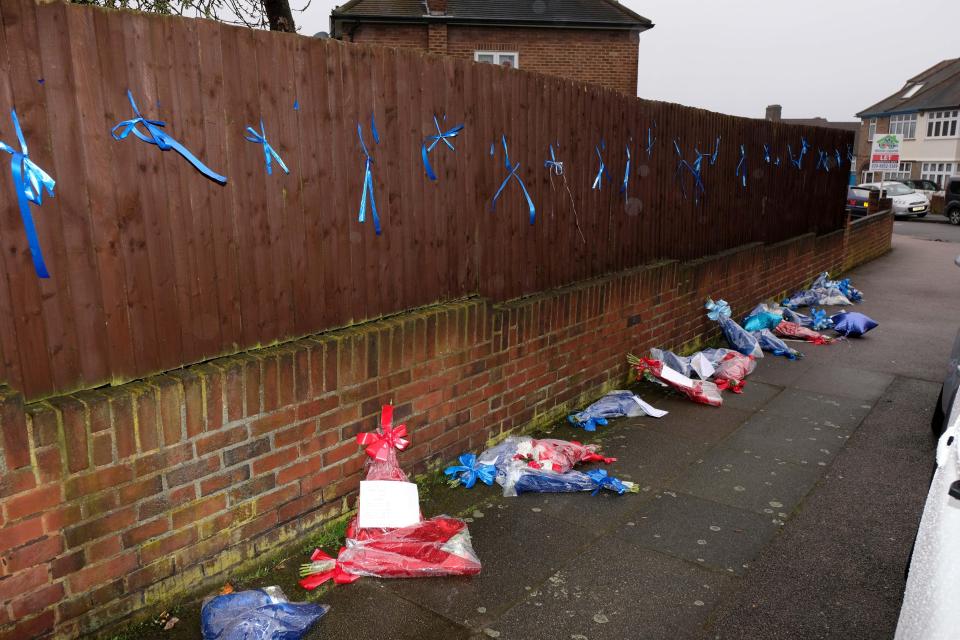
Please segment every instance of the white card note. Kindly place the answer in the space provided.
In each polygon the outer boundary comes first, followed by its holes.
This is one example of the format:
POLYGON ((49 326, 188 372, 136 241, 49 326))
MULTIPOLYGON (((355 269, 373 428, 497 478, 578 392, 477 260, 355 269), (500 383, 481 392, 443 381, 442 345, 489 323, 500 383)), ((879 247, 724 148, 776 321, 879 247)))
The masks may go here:
POLYGON ((398 528, 417 524, 420 520, 418 488, 416 484, 408 482, 386 481, 360 481, 358 524, 360 528, 398 528))

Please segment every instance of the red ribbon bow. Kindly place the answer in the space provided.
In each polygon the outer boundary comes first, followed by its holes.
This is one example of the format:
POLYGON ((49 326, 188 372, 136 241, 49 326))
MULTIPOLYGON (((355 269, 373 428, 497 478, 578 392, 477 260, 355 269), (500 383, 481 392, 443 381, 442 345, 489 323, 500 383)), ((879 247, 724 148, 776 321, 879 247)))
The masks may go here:
MULTIPOLYGON (((310 558, 311 562, 325 560, 333 562, 333 568, 327 571, 320 573, 312 574, 300 580, 299 583, 305 589, 312 590, 332 579, 335 584, 348 584, 358 580, 361 576, 348 573, 342 568, 338 562, 319 549, 315 549, 310 558)), ((346 549, 342 547, 339 553, 342 553, 346 549)))
POLYGON ((740 394, 743 393, 743 389, 745 382, 741 380, 729 379, 724 378, 716 380, 716 385, 719 390, 729 390, 736 394, 740 394))
POLYGON ((359 445, 366 447, 366 452, 370 457, 380 461, 385 461, 389 450, 393 448, 402 451, 410 445, 410 441, 406 439, 407 433, 407 426, 402 424, 394 428, 392 424, 393 418, 393 405, 383 405, 381 419, 381 433, 373 432, 362 433, 357 435, 357 441, 359 445))

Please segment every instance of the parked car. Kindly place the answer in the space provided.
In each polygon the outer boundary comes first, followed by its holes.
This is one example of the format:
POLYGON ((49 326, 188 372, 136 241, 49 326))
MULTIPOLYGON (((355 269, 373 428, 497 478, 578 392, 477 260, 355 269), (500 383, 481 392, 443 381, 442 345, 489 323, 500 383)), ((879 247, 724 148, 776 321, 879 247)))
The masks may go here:
POLYGON ((935 196, 943 196, 943 190, 934 182, 930 180, 920 179, 901 179, 894 181, 902 183, 918 192, 923 194, 931 203, 935 196))
POLYGON ((947 217, 951 224, 960 225, 960 176, 951 177, 945 187, 944 215, 947 217))
POLYGON ((870 207, 869 198, 870 190, 856 187, 848 187, 846 211, 854 217, 862 217, 870 214, 870 207))
MULTIPOLYGON (((960 539, 960 403, 957 398, 957 389, 960 382, 960 333, 953 347, 946 379, 934 412, 933 433, 939 438, 936 455, 936 466, 913 549, 895 640, 946 640, 957 638, 960 627, 960 608, 957 604, 957 597, 960 593, 960 558, 957 551, 957 544, 960 539)), ((960 179, 955 179, 954 184, 960 184, 960 179)), ((955 261, 960 267, 960 256, 955 261)))
POLYGON ((926 197, 913 189, 899 182, 891 181, 884 181, 883 183, 877 182, 858 185, 860 189, 879 189, 886 192, 886 196, 892 200, 893 212, 895 216, 907 216, 924 217, 930 212, 930 202, 926 197))

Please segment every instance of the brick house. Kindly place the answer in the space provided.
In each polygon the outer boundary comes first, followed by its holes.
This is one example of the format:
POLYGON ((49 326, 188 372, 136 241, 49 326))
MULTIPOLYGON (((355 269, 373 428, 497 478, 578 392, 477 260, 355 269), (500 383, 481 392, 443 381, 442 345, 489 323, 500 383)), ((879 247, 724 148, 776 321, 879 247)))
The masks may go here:
POLYGON ((413 48, 428 52, 530 70, 601 85, 632 95, 637 95, 639 33, 654 27, 653 23, 613 0, 351 0, 331 13, 332 37, 351 42, 413 48))
POLYGON ((932 180, 942 188, 949 175, 960 175, 960 58, 942 61, 908 80, 900 90, 857 114, 861 121, 858 151, 860 180, 864 181, 905 178, 932 180), (899 171, 875 175, 869 171, 870 153, 874 134, 897 133, 903 136, 899 171))

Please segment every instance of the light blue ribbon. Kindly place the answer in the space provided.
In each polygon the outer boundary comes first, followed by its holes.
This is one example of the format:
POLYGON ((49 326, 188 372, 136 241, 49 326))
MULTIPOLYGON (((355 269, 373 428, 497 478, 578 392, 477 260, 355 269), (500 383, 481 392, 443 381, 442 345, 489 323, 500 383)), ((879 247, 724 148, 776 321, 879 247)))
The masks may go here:
POLYGON ((677 179, 680 184, 682 193, 685 200, 688 196, 685 183, 683 179, 683 172, 685 168, 693 177, 694 181, 693 191, 695 204, 699 202, 700 195, 705 195, 705 187, 702 181, 701 175, 703 155, 699 150, 695 151, 697 158, 692 164, 683 158, 677 141, 674 139, 674 148, 679 159, 676 174, 677 179))
MULTIPOLYGON (((371 211, 376 235, 381 235, 381 230, 380 219, 376 203, 371 170, 373 162, 363 138, 362 124, 358 123, 357 128, 358 136, 362 150, 365 156, 365 168, 363 188, 358 220, 361 224, 365 222, 368 197, 371 207, 371 211)), ((373 114, 371 114, 371 128, 373 139, 376 144, 380 144, 380 139, 373 114)))
POLYGON ((620 192, 624 194, 625 198, 628 198, 628 192, 630 175, 631 163, 631 159, 632 161, 629 145, 627 145, 626 150, 626 158, 627 156, 625 171, 623 181, 620 192))
POLYGON ((246 140, 262 145, 265 157, 266 171, 268 175, 272 175, 272 162, 274 158, 285 173, 289 174, 289 170, 279 155, 267 140, 265 132, 263 120, 261 118, 260 123, 260 133, 248 125, 246 129, 248 135, 244 136, 246 140))
POLYGON ((612 182, 612 181, 603 159, 601 149, 605 149, 605 142, 601 141, 600 145, 595 146, 596 153, 599 160, 599 165, 598 172, 592 185, 592 189, 596 190, 598 189, 602 189, 602 178, 605 177, 608 181, 612 182))
POLYGON ((830 170, 829 162, 830 160, 828 153, 822 150, 818 150, 818 161, 815 170, 819 170, 821 167, 827 172, 831 171, 830 170))
POLYGON ((19 152, 0 140, 0 150, 11 154, 11 171, 19 209, 36 274, 41 278, 49 278, 49 273, 45 264, 30 207, 31 202, 39 206, 42 205, 42 196, 44 188, 50 197, 54 196, 55 180, 29 158, 28 149, 15 109, 11 109, 11 117, 20 147, 19 152))
POLYGON ((742 185, 745 189, 747 185, 747 169, 744 165, 746 161, 746 156, 744 144, 740 144, 740 158, 736 170, 736 176, 741 178, 742 185))
POLYGON ((493 198, 491 205, 491 211, 495 211, 496 202, 510 181, 514 178, 519 185, 527 202, 529 212, 529 221, 531 225, 535 222, 536 213, 534 204, 530 196, 524 183, 520 177, 518 171, 520 166, 519 162, 515 165, 511 164, 505 135, 502 135, 502 142, 505 158, 505 167, 508 173, 493 198))
MULTIPOLYGON (((437 131, 437 135, 432 135, 427 137, 421 146, 421 158, 428 178, 432 181, 436 181, 437 177, 430 164, 428 156, 441 141, 451 150, 456 151, 450 140, 458 135, 464 128, 463 124, 458 125, 446 131, 442 131, 438 119, 434 115, 434 120, 437 131)), ((444 121, 446 120, 446 116, 444 116, 444 121)))
POLYGON ((553 175, 562 176, 564 172, 564 167, 563 162, 557 161, 554 150, 554 146, 551 144, 549 148, 550 155, 550 159, 545 161, 544 165, 553 175))
POLYGON ((788 144, 788 154, 789 154, 791 163, 798 169, 802 169, 802 161, 809 148, 808 142, 805 137, 801 137, 801 148, 799 156, 795 159, 792 150, 792 146, 788 144))
POLYGON ((597 426, 603 426, 608 425, 607 419, 599 416, 594 417, 590 417, 585 420, 580 420, 576 417, 576 413, 568 416, 568 422, 575 427, 581 427, 588 432, 594 432, 597 430, 597 426))
POLYGON ((827 314, 825 310, 821 309, 811 308, 811 328, 815 330, 819 331, 831 328, 833 325, 833 321, 827 314))
POLYGON ((847 147, 847 155, 848 163, 852 165, 854 161, 855 157, 855 155, 853 152, 852 145, 848 144, 847 147))
POLYGON ((141 114, 129 89, 128 98, 136 117, 119 123, 110 131, 112 136, 117 142, 124 139, 131 133, 145 143, 156 145, 162 151, 173 149, 189 162, 199 171, 210 179, 221 184, 226 184, 227 178, 216 173, 206 166, 179 142, 160 128, 165 126, 165 122, 145 119, 141 114), (148 133, 142 133, 138 127, 141 123, 148 133))
POLYGON ((835 158, 838 169, 842 166, 842 157, 840 152, 839 149, 835 149, 835 158))
POLYGON ((715 302, 711 299, 708 300, 704 307, 708 310, 708 317, 710 320, 717 321, 722 317, 726 317, 728 318, 732 316, 732 310, 728 302, 722 299, 715 302))
POLYGON ((621 481, 613 476, 609 476, 605 469, 594 469, 586 472, 586 475, 596 484, 596 488, 591 495, 597 495, 601 489, 608 488, 621 495, 628 491, 627 486, 621 481))
POLYGON ((489 486, 493 484, 496 473, 496 469, 493 465, 483 464, 478 464, 476 455, 472 453, 468 453, 459 456, 460 465, 456 465, 448 467, 444 470, 444 474, 451 477, 456 476, 463 485, 468 489, 472 488, 478 480, 489 486))
POLYGON ((652 157, 655 142, 657 137, 653 136, 652 129, 657 129, 657 124, 654 119, 652 128, 648 126, 648 131, 646 151, 648 158, 652 157))

